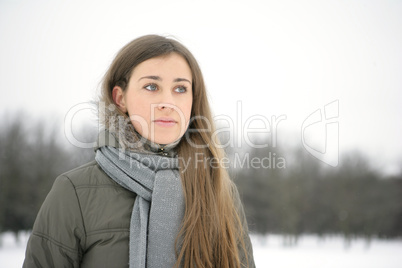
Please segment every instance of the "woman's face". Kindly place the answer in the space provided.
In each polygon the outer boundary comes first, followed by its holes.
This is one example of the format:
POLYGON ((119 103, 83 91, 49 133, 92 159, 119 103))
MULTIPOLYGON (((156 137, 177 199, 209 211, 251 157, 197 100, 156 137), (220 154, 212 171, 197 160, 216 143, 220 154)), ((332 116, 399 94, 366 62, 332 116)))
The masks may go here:
POLYGON ((167 144, 175 141, 182 137, 188 126, 190 118, 193 100, 192 89, 192 76, 190 68, 183 57, 176 53, 172 53, 165 56, 152 58, 141 63, 135 67, 130 78, 128 86, 124 93, 117 85, 113 90, 113 96, 116 103, 123 112, 128 112, 131 121, 136 131, 149 140, 161 144, 167 144))

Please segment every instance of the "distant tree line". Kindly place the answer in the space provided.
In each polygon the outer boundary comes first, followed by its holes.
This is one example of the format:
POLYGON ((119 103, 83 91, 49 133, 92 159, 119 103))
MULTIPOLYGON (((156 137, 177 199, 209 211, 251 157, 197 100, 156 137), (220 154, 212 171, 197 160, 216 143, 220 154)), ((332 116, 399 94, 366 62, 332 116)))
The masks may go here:
MULTIPOLYGON (((302 149, 294 149, 283 151, 269 147, 264 149, 244 148, 241 152, 227 151, 233 162, 238 161, 239 166, 231 168, 230 172, 238 188, 243 201, 250 230, 256 233, 275 233, 287 235, 297 238, 300 234, 342 234, 348 238, 357 236, 394 238, 402 236, 402 175, 385 178, 378 172, 370 167, 368 160, 360 154, 350 153, 341 157, 342 161, 338 167, 334 168, 325 166, 302 149), (258 163, 258 159, 264 159, 265 163, 258 163), (279 164, 284 158, 286 163, 279 164)), ((94 159, 93 149, 80 149, 66 143, 60 127, 41 121, 27 120, 17 116, 1 118, 0 142, 0 232, 11 231, 16 232, 31 229, 37 213, 56 177, 61 173, 94 159)), ((83 130, 80 140, 94 140, 95 131, 83 130)))
POLYGON ((287 163, 285 170, 274 167, 269 169, 253 169, 241 168, 233 171, 236 183, 244 203, 250 230, 257 233, 272 233, 285 234, 296 238, 302 234, 333 235, 342 234, 345 238, 364 237, 368 239, 376 237, 387 238, 402 237, 402 175, 385 176, 371 168, 368 160, 360 153, 351 153, 341 156, 341 161, 338 167, 330 167, 314 158, 303 149, 295 149, 285 152, 281 152, 276 148, 248 149, 247 153, 252 157, 262 157, 272 155, 287 155, 286 159, 291 159, 291 163, 287 163))
MULTIPOLYGON (((28 230, 32 228, 35 219, 40 207, 49 191, 56 177, 62 173, 67 171, 94 158, 93 150, 83 149, 79 149, 67 143, 64 138, 58 124, 51 125, 48 121, 34 121, 26 114, 5 116, 0 120, 1 124, 0 133, 0 232, 11 231, 17 233, 22 230, 28 230)), ((83 136, 91 136, 90 132, 86 132, 83 136)))

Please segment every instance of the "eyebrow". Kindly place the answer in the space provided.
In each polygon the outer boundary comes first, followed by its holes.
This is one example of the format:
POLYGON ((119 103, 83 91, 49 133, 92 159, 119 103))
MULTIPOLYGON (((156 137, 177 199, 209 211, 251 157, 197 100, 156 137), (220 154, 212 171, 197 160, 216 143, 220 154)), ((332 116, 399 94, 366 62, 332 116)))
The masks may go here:
MULTIPOLYGON (((140 81, 142 79, 150 79, 160 81, 162 81, 162 78, 158 76, 143 76, 145 77, 141 77, 138 81, 140 81)), ((192 84, 188 79, 184 78, 177 78, 172 81, 174 82, 182 82, 184 81, 189 83, 192 84)))

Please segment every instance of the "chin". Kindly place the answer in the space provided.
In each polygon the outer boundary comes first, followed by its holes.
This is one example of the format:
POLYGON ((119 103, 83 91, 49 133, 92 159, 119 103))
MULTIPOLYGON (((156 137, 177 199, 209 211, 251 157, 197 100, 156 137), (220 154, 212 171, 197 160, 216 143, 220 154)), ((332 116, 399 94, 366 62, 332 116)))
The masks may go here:
POLYGON ((160 135, 156 135, 155 139, 152 141, 159 144, 169 144, 174 142, 178 140, 181 136, 178 134, 174 135, 173 133, 172 135, 166 134, 162 134, 160 135))

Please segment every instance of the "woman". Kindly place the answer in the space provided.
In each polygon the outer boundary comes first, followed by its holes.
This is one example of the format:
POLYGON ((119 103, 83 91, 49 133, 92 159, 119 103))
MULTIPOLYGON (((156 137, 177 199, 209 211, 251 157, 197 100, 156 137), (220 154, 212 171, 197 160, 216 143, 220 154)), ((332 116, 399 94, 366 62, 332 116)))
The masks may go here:
POLYGON ((254 267, 251 244, 249 239, 246 221, 236 188, 230 180, 226 170, 218 164, 224 155, 222 150, 213 138, 214 128, 203 79, 200 69, 193 55, 179 42, 160 36, 151 35, 138 38, 123 47, 114 60, 104 78, 100 105, 100 119, 105 129, 99 136, 95 161, 61 175, 56 180, 37 217, 27 248, 24 267, 237 267, 254 267))

